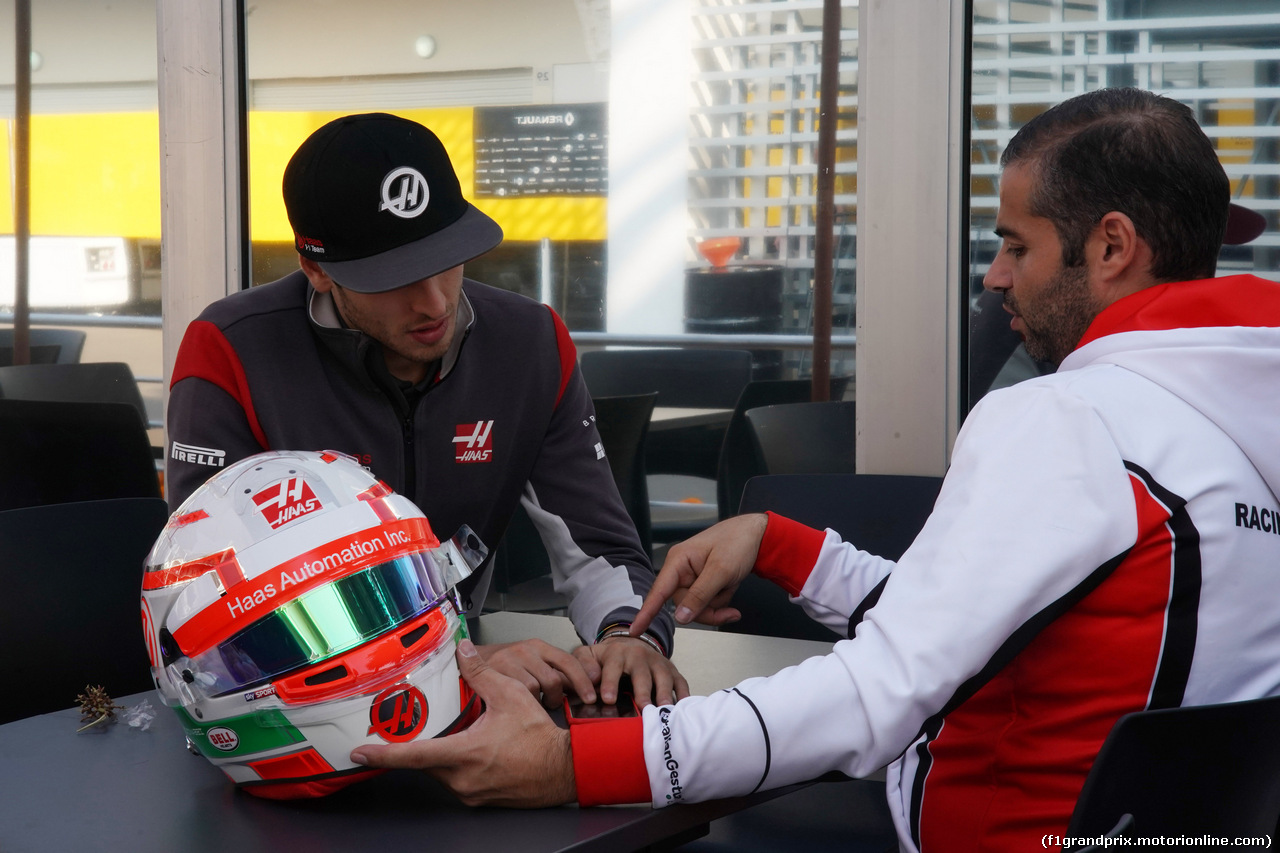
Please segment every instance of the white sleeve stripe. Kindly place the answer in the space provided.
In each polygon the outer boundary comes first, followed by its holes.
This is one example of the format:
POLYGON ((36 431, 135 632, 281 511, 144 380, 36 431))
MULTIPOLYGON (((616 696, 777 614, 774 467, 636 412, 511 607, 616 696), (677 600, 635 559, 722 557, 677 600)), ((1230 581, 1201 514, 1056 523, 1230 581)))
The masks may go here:
POLYGON ((612 612, 622 607, 632 607, 638 610, 643 603, 640 595, 633 589, 629 572, 625 566, 613 566, 605 558, 588 556, 573 538, 562 518, 541 508, 532 484, 527 484, 521 502, 538 531, 548 552, 554 589, 569 598, 569 616, 580 636, 591 642, 604 619, 612 612))
POLYGON ((764 742, 765 753, 764 758, 764 770, 760 780, 750 793, 755 793, 763 786, 769 774, 771 766, 771 744, 768 729, 760 712, 754 702, 736 687, 730 691, 743 699, 751 708, 759 722, 764 742))

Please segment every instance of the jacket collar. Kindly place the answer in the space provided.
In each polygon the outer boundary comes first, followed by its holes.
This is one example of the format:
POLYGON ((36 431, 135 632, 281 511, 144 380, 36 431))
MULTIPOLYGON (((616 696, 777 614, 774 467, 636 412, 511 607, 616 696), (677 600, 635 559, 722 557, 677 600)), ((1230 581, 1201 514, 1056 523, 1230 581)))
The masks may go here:
MULTIPOLYGON (((363 332, 343 326, 331 294, 318 292, 308 284, 308 317, 313 330, 340 361, 352 369, 371 387, 377 387, 370 375, 367 359, 374 355, 381 358, 381 345, 363 332)), ((458 328, 450 347, 442 359, 437 381, 444 379, 456 366, 464 340, 470 333, 475 320, 475 311, 463 287, 460 297, 458 311, 458 328)))

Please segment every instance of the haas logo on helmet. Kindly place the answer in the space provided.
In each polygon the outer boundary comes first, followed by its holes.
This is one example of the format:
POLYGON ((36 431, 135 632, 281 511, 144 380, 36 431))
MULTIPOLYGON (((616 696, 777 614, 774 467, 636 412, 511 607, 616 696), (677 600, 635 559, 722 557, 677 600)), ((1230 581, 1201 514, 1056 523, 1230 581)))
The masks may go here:
POLYGON ((428 703, 422 691, 410 684, 399 684, 378 694, 370 705, 370 723, 368 734, 376 734, 385 741, 399 744, 413 739, 423 730, 428 718, 428 703))
POLYGON ((321 508, 321 504, 305 480, 300 477, 293 477, 272 485, 254 495, 253 500, 267 522, 274 529, 321 508))

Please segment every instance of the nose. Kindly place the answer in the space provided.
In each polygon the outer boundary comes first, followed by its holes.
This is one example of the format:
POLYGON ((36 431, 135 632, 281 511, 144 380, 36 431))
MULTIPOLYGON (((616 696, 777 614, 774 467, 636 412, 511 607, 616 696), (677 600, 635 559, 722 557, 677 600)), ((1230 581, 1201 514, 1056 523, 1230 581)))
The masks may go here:
POLYGON ((410 304, 411 309, 417 313, 433 319, 438 319, 446 314, 448 307, 448 301, 445 295, 442 285, 441 277, 432 277, 417 281, 409 286, 410 304))
POLYGON ((983 286, 985 290, 996 292, 1008 291, 1011 287, 1011 278, 1004 259, 1004 251, 1000 251, 993 260, 983 279, 983 286))

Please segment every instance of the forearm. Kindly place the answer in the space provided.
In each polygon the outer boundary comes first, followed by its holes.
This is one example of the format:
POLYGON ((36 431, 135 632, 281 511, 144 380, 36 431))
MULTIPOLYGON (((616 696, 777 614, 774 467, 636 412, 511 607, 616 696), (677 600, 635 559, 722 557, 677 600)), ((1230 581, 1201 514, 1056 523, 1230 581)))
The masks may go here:
POLYGON ((768 522, 753 571, 758 575, 778 585, 813 618, 843 636, 848 636, 850 615, 868 604, 868 600, 894 566, 893 562, 857 549, 855 543, 844 543, 833 530, 819 531, 773 513, 768 513, 768 522))

